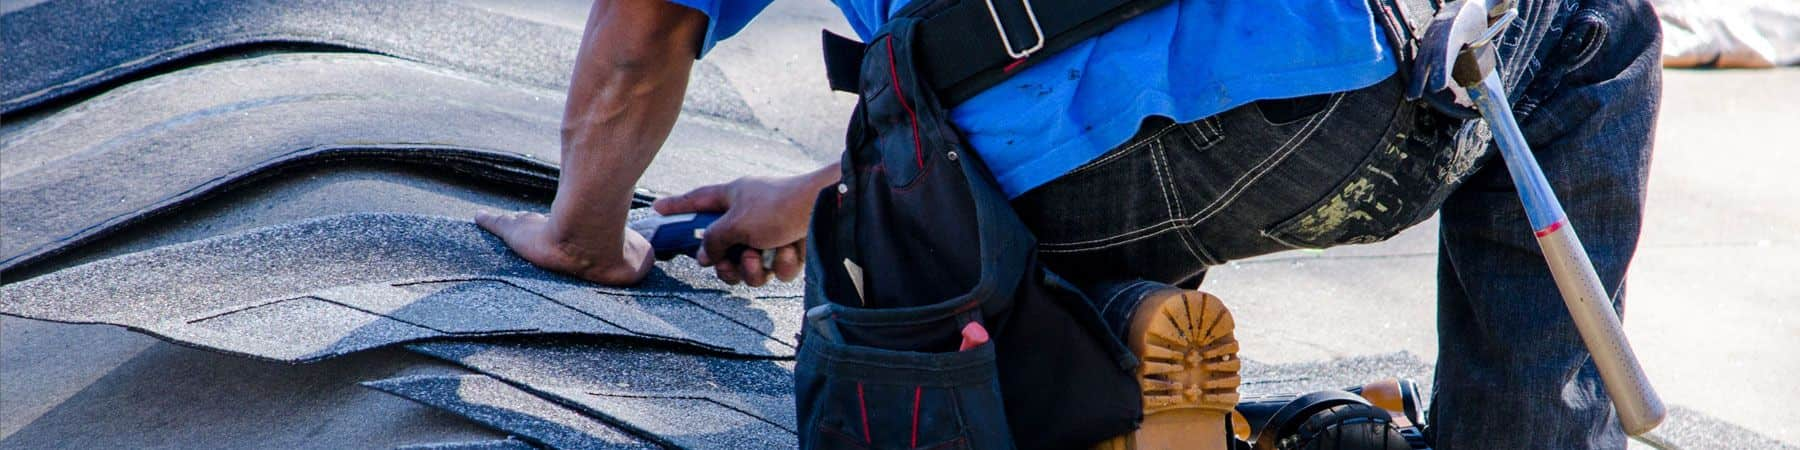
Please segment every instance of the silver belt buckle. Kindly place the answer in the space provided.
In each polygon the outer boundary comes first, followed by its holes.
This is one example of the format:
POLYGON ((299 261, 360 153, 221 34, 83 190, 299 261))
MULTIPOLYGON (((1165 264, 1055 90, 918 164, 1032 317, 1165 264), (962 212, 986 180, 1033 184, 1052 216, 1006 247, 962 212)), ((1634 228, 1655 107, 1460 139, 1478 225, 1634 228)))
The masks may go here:
POLYGON ((1035 35, 1036 43, 1028 48, 1016 51, 1008 36, 1006 29, 999 16, 993 0, 984 0, 996 27, 997 32, 1009 56, 1016 60, 1023 59, 1042 49, 1044 45, 1044 37, 1043 32, 1032 8, 1030 0, 1019 0, 1024 7, 1035 35))

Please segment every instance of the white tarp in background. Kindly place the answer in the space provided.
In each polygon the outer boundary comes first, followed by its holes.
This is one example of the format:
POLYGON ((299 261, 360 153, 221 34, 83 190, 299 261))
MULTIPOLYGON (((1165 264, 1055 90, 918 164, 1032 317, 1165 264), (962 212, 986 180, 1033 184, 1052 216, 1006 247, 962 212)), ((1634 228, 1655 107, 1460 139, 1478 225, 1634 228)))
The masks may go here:
POLYGON ((1716 67, 1757 68, 1800 64, 1800 0, 1655 0, 1664 30, 1664 67, 1716 67))

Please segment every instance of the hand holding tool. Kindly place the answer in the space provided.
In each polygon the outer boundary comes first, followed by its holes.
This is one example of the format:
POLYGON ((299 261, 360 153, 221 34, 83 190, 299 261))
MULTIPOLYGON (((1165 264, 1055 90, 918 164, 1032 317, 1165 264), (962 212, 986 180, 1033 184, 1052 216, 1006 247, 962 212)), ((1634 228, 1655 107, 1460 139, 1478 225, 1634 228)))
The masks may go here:
MULTIPOLYGON (((656 260, 669 260, 679 255, 696 256, 701 249, 706 229, 723 215, 718 213, 688 213, 668 216, 655 215, 631 222, 628 227, 642 235, 651 243, 656 260)), ((739 261, 743 253, 751 248, 741 245, 737 245, 727 249, 725 258, 731 261, 739 261)), ((775 251, 761 249, 761 260, 765 270, 773 268, 775 251)))

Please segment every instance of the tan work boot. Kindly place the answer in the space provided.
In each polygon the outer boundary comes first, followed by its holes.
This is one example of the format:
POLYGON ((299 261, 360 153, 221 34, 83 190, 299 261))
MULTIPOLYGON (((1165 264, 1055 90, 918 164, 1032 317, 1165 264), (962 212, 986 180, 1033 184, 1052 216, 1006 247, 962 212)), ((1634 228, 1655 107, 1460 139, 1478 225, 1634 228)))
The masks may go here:
POLYGON ((1237 358, 1238 344, 1233 335, 1234 323, 1229 312, 1217 297, 1198 291, 1169 288, 1147 294, 1132 315, 1129 332, 1124 336, 1131 350, 1142 361, 1136 373, 1142 390, 1145 419, 1138 430, 1103 442, 1095 448, 1105 450, 1160 449, 1226 450, 1230 448, 1226 424, 1238 400, 1240 362, 1237 358))

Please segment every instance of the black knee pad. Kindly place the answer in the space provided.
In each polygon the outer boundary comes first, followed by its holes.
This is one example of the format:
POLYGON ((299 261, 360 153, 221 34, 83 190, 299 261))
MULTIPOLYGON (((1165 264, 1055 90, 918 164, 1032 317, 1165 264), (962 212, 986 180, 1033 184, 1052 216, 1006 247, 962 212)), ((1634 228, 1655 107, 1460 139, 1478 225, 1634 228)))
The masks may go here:
POLYGON ((1390 412, 1375 406, 1353 393, 1333 390, 1316 392, 1295 397, 1275 397, 1247 400, 1239 404, 1238 410, 1252 426, 1251 445, 1260 450, 1410 450, 1416 448, 1394 423, 1390 412))

